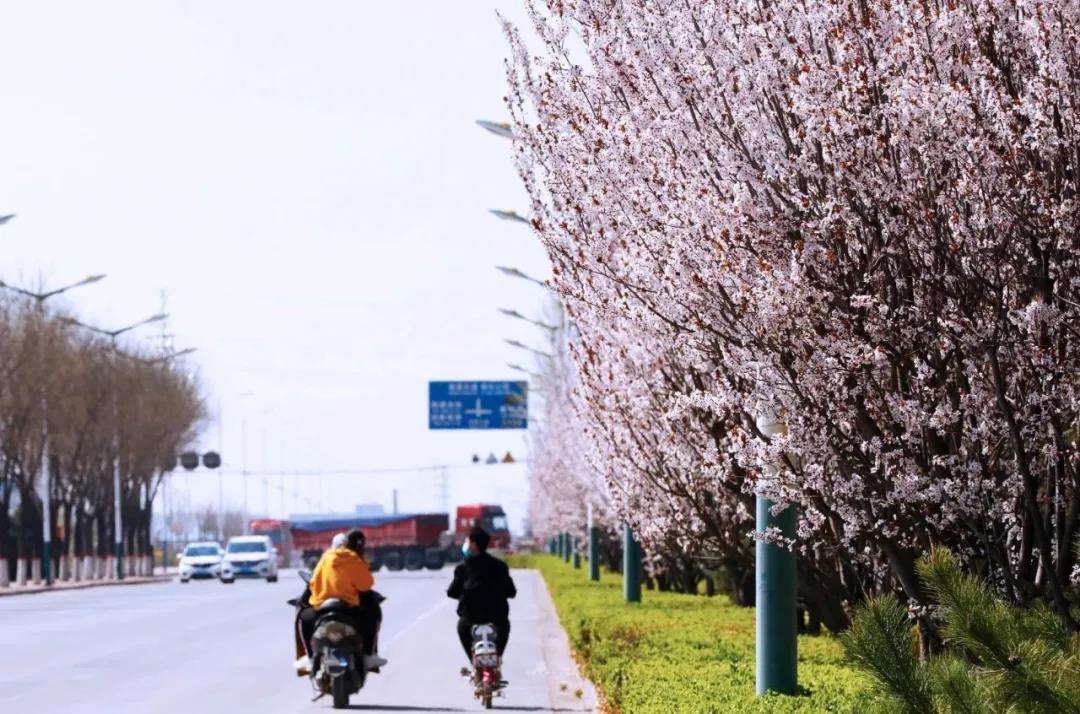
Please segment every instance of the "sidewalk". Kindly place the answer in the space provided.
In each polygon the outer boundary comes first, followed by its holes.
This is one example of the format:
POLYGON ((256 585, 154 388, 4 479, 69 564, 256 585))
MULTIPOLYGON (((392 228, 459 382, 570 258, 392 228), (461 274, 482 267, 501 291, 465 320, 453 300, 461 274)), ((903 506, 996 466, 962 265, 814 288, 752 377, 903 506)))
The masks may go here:
POLYGON ((50 587, 43 584, 29 584, 22 586, 13 584, 0 588, 0 598, 8 596, 25 595, 100 587, 134 585, 170 582, 172 579, 172 575, 165 574, 152 576, 129 576, 122 580, 111 579, 80 581, 64 581, 56 582, 50 587))

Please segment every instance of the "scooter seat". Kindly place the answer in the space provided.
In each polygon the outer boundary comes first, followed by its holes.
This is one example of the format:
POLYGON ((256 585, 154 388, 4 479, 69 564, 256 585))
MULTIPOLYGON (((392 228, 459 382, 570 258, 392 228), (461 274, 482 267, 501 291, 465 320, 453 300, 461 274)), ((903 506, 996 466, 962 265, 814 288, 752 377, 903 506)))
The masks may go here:
POLYGON ((318 605, 317 612, 326 612, 338 610, 344 610, 349 608, 349 605, 343 600, 335 598, 331 598, 318 605))

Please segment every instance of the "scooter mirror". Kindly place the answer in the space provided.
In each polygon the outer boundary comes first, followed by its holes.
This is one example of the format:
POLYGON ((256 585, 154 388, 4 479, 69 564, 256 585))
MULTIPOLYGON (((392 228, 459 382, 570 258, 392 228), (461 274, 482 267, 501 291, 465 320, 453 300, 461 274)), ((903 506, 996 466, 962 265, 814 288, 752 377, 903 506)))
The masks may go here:
POLYGON ((312 574, 310 570, 302 569, 297 572, 299 576, 305 583, 309 582, 312 574))

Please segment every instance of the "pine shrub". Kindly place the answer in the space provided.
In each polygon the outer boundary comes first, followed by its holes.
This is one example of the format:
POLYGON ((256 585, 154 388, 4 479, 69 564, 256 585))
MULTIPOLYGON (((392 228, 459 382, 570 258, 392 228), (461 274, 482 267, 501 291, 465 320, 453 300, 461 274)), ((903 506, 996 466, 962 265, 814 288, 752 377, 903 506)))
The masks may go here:
POLYGON ((1019 608, 994 595, 984 581, 963 572, 954 556, 946 549, 937 548, 922 559, 917 570, 935 606, 944 639, 944 650, 927 661, 918 660, 914 625, 905 606, 890 594, 875 598, 860 606, 842 642, 854 664, 872 676, 874 705, 878 711, 912 714, 1007 712, 1049 714, 1080 714, 1080 636, 1066 632, 1061 620, 1042 602, 1019 608))

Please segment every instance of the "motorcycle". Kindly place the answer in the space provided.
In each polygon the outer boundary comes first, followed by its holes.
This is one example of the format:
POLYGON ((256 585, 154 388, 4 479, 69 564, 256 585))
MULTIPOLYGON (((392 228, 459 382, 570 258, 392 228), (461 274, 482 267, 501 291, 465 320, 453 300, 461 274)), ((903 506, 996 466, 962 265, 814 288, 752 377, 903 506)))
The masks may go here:
MULTIPOLYGON (((314 629, 309 646, 311 665, 309 675, 313 690, 317 693, 316 700, 326 695, 331 695, 334 709, 348 709, 350 696, 360 691, 365 683, 367 672, 363 664, 363 640, 349 612, 349 606, 343 600, 331 599, 321 604, 316 613, 314 629)), ((306 593, 288 601, 299 613, 308 606, 306 593)), ((310 571, 302 570, 299 574, 306 584, 310 579, 310 571)), ((386 598, 372 591, 371 596, 380 604, 386 598)))
POLYGON ((493 697, 501 697, 505 684, 501 677, 501 658, 498 652, 496 642, 497 631, 495 625, 488 623, 473 625, 472 632, 473 641, 472 652, 472 669, 462 668, 462 675, 471 677, 475 696, 482 704, 485 709, 491 709, 493 697))

